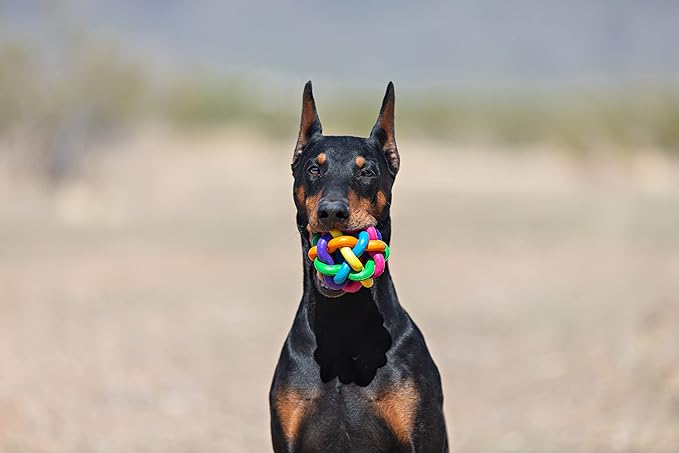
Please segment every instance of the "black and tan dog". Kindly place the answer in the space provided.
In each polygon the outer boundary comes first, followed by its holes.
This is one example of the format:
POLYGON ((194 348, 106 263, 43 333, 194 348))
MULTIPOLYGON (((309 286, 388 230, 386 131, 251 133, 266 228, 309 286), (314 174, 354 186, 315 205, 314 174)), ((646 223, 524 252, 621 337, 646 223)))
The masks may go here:
POLYGON ((303 296, 279 359, 270 393, 271 424, 273 447, 276 452, 443 452, 448 451, 440 376, 419 329, 399 303, 388 268, 374 283, 374 287, 351 294, 325 287, 307 256, 312 233, 332 230, 353 231, 375 225, 389 244, 391 233, 390 210, 391 190, 399 165, 394 128, 394 84, 389 83, 377 121, 368 138, 345 136, 323 136, 310 81, 304 88, 300 131, 293 157, 294 193, 304 266, 303 296))

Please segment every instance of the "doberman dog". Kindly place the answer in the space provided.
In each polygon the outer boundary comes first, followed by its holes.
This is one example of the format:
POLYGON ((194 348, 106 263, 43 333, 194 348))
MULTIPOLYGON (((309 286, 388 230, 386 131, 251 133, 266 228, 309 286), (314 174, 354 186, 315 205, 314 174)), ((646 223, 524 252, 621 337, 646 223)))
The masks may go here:
POLYGON ((332 230, 355 231, 374 226, 380 230, 384 241, 389 243, 391 235, 390 207, 392 186, 400 164, 395 138, 394 121, 395 98, 393 84, 389 82, 377 121, 368 138, 345 136, 323 136, 310 81, 304 87, 300 130, 292 161, 294 201, 297 209, 297 225, 301 238, 304 274, 303 295, 277 364, 269 396, 273 447, 275 452, 448 452, 448 444, 442 404, 443 398, 439 372, 429 352, 421 332, 400 304, 388 269, 374 281, 374 287, 351 293, 327 288, 307 256, 313 234, 332 230))

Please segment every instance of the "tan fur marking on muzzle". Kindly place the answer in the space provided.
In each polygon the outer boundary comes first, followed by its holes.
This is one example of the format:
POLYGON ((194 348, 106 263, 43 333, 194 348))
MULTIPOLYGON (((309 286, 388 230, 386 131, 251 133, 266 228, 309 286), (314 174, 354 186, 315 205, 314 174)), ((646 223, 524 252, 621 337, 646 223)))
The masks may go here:
POLYGON ((371 201, 368 199, 359 197, 353 190, 349 190, 348 197, 350 214, 346 225, 344 229, 348 231, 351 230, 360 230, 377 224, 377 220, 373 214, 373 207, 371 201))
POLYGON ((386 194, 382 191, 377 192, 376 200, 377 214, 381 214, 384 210, 387 204, 386 194))
POLYGON ((305 201, 306 194, 305 191, 304 186, 300 185, 295 190, 295 197, 298 205, 304 205, 305 201))
POLYGON ((321 198, 322 192, 317 192, 319 193, 306 197, 305 202, 307 213, 309 226, 314 230, 316 230, 319 221, 318 216, 318 205, 321 198))

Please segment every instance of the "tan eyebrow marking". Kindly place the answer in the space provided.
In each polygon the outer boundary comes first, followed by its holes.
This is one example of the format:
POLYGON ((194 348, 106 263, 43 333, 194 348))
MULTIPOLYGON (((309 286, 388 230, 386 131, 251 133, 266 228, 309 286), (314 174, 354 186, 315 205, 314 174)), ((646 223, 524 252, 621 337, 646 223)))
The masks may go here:
POLYGON ((366 161, 364 157, 362 156, 358 156, 355 161, 358 168, 362 168, 365 164, 366 161))
POLYGON ((316 158, 316 160, 319 165, 322 165, 326 162, 327 158, 326 154, 324 153, 320 153, 316 158))

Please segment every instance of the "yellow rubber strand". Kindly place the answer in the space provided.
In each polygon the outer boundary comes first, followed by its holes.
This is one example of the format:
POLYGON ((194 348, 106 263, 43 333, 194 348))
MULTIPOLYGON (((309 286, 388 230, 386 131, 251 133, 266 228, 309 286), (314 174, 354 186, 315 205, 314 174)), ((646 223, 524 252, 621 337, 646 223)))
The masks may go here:
POLYGON ((362 271, 364 267, 360 260, 353 252, 351 248, 347 247, 341 247, 340 251, 345 260, 354 271, 358 272, 362 271))
POLYGON ((362 280, 360 283, 366 288, 370 288, 373 286, 374 282, 373 278, 367 278, 369 279, 362 280))

